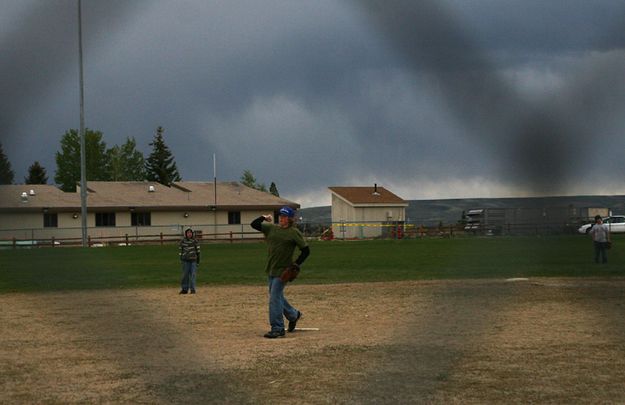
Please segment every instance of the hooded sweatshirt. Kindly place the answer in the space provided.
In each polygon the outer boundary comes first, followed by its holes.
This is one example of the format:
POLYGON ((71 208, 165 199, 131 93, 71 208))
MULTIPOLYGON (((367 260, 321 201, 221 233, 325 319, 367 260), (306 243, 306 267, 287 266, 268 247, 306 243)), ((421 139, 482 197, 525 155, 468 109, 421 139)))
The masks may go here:
POLYGON ((194 238, 194 234, 191 228, 185 229, 184 238, 180 242, 180 250, 179 254, 182 261, 197 262, 199 265, 200 259, 200 247, 198 241, 194 238), (191 236, 189 239, 187 236, 188 231, 191 231, 191 236))

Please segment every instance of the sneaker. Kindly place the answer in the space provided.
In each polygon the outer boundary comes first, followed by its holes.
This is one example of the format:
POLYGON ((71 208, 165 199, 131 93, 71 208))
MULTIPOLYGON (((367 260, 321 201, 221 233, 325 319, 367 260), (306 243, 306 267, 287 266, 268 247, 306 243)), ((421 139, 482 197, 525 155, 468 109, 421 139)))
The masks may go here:
POLYGON ((279 331, 271 331, 265 334, 264 337, 272 339, 273 338, 284 337, 285 335, 285 331, 283 330, 279 331))
POLYGON ((292 332, 295 330, 297 322, 302 318, 303 314, 299 311, 298 312, 297 318, 293 321, 289 321, 288 324, 288 332, 292 332))
POLYGON ((195 290, 191 290, 190 293, 190 294, 194 294, 197 292, 195 290))
POLYGON ((188 293, 187 290, 182 290, 178 293, 181 294, 187 294, 188 293))

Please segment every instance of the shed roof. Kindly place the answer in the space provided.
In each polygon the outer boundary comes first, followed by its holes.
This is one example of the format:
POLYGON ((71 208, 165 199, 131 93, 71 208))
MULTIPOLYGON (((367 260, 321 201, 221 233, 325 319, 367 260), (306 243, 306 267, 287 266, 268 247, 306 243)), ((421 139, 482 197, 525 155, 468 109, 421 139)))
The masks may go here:
POLYGON ((352 204, 381 205, 403 205, 407 206, 408 202, 404 200, 390 191, 383 187, 377 186, 359 186, 357 187, 328 187, 332 192, 346 201, 352 204))

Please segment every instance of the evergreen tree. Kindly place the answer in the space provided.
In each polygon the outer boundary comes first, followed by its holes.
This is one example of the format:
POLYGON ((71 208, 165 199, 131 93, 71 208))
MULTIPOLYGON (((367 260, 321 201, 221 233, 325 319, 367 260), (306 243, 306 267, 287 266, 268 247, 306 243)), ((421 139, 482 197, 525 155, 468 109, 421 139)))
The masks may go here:
POLYGON ((249 169, 245 169, 247 170, 244 170, 243 174, 240 179, 242 184, 249 187, 265 192, 267 191, 265 184, 259 184, 256 179, 252 173, 249 169))
POLYGON ((272 182, 269 189, 269 192, 273 195, 277 197, 279 197, 279 193, 276 184, 273 182, 272 182))
POLYGON ((150 157, 147 158, 145 166, 147 180, 151 181, 155 181, 165 185, 182 180, 179 174, 172 154, 164 141, 163 136, 164 129, 159 126, 156 131, 153 142, 149 145, 153 147, 150 157))
POLYGON ((145 160, 143 155, 140 151, 136 150, 136 142, 134 138, 127 138, 125 143, 121 147, 116 145, 107 151, 107 174, 109 179, 113 181, 142 181, 146 179, 145 160))
MULTIPOLYGON (((81 176, 80 161, 80 135, 77 130, 71 129, 64 134, 61 140, 61 151, 56 153, 56 160, 57 168, 55 176, 55 181, 63 191, 71 192, 76 191, 76 185, 80 180, 81 176)), ((105 181, 109 179, 106 170, 107 165, 106 146, 101 132, 85 129, 85 136, 86 166, 86 181, 105 181)))
POLYGON ((25 184, 47 184, 48 179, 46 171, 44 167, 40 165, 39 161, 35 161, 28 169, 28 177, 25 178, 25 184))
POLYGON ((11 168, 11 165, 7 157, 4 153, 1 143, 0 144, 0 184, 12 184, 14 180, 14 173, 11 168))

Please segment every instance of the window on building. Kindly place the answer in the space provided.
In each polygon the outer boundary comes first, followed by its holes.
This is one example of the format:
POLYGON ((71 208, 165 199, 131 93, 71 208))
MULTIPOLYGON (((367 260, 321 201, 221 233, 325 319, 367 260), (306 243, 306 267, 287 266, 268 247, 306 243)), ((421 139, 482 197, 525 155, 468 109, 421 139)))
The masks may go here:
POLYGON ((96 227, 114 227, 115 225, 115 213, 113 212, 106 212, 102 213, 95 213, 96 225, 96 227))
POLYGON ((232 211, 228 212, 228 224, 241 224, 241 212, 239 211, 232 211))
POLYGON ((151 213, 149 212, 132 212, 131 215, 131 225, 134 226, 151 226, 151 213))
POLYGON ((56 213, 44 213, 43 216, 43 225, 46 229, 48 227, 52 227, 54 228, 58 227, 58 217, 56 213))
POLYGON ((275 211, 274 212, 273 219, 275 224, 278 224, 279 222, 279 218, 280 212, 281 211, 277 210, 275 211))

